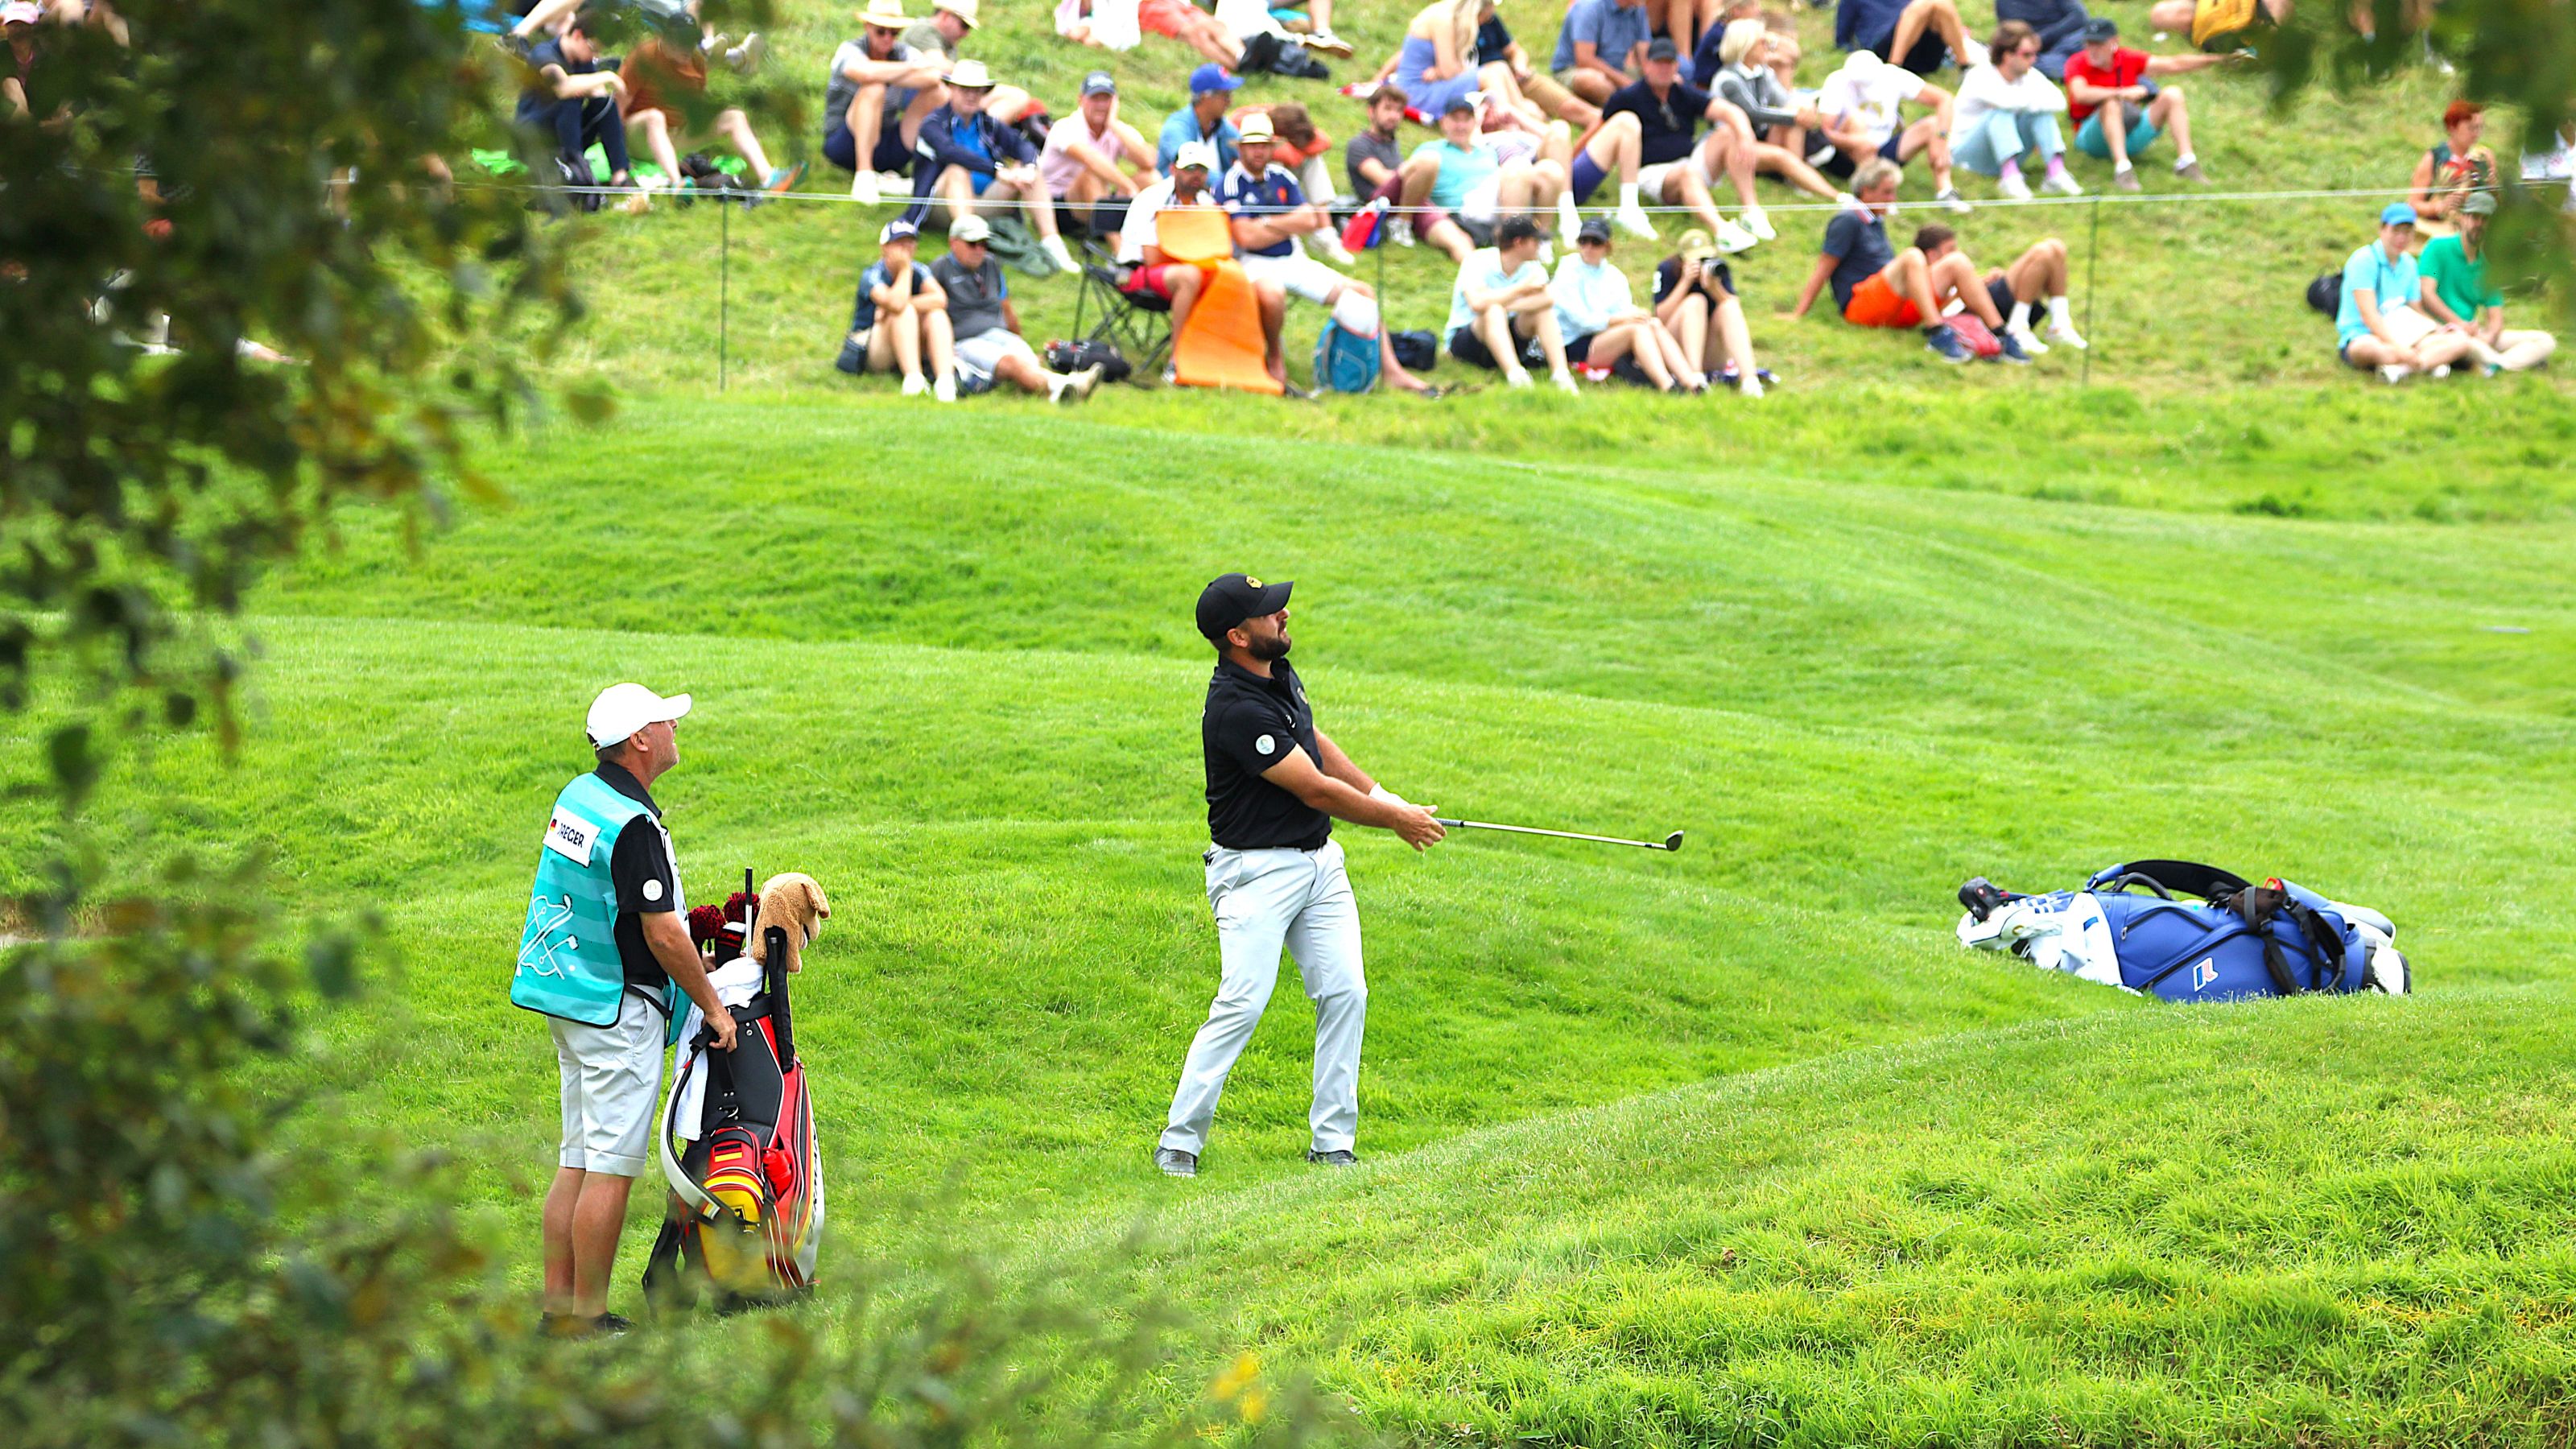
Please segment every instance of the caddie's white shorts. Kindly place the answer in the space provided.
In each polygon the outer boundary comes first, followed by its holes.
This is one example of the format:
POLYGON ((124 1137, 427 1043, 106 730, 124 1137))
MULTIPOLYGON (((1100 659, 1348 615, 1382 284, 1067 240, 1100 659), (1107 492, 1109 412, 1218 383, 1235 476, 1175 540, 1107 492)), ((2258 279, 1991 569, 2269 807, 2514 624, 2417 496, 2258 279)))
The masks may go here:
POLYGON ((1290 255, 1277 257, 1246 255, 1240 259, 1247 276, 1257 280, 1275 281, 1288 293, 1319 305, 1327 305, 1338 291, 1349 284, 1349 278, 1320 262, 1292 251, 1290 255))
POLYGON ((662 1014, 631 991, 622 1000, 618 1022, 604 1028, 550 1017, 559 1062, 562 1120, 561 1167, 631 1178, 641 1176, 646 1168, 661 1078, 666 1027, 662 1014))

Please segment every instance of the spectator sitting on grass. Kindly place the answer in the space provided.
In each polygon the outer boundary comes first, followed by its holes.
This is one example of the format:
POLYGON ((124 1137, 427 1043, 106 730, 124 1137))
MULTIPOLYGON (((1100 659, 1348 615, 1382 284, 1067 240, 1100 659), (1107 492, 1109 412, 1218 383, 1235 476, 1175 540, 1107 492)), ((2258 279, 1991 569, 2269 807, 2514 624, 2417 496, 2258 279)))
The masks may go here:
POLYGON ((1611 226, 1605 218, 1593 217, 1580 224, 1574 249, 1561 259, 1548 289, 1555 306, 1555 320, 1567 361, 1601 375, 1631 375, 1663 392, 1704 392, 1707 384, 1697 369, 1684 366, 1680 347, 1650 311, 1637 307, 1629 279, 1611 263, 1611 226))
POLYGON ((1477 29, 1475 62, 1481 88, 1498 105, 1523 116, 1526 126, 1552 118, 1586 130, 1600 118, 1597 107, 1574 94, 1551 76, 1537 73, 1525 49, 1518 44, 1498 13, 1486 9, 1477 29))
POLYGON ((1033 227, 1049 260, 1066 273, 1079 269, 1057 232, 1054 208, 1037 167, 1037 148, 1018 130, 999 121, 984 108, 994 85, 981 61, 961 60, 948 76, 949 103, 924 120, 916 146, 913 204, 903 215, 919 225, 934 194, 946 202, 952 222, 977 213, 980 204, 998 209, 1026 200, 1022 218, 1033 227))
POLYGON ((1551 64, 1552 77, 1574 95, 1597 106, 1641 75, 1645 51, 1653 32, 1642 0, 1575 0, 1565 16, 1551 64))
POLYGON ((2417 210, 2420 228, 2437 233, 2448 228, 2461 199, 2473 192, 2493 188, 2497 174, 2495 156, 2480 140, 2483 127, 2483 106, 2461 99, 2448 105, 2442 117, 2445 138, 2420 157, 2410 178, 2409 202, 2417 210))
POLYGON ((2344 267, 2337 323, 2337 353, 2349 366, 2376 371, 2392 386, 2419 371, 2447 377, 2449 365, 2472 352, 2469 332, 2438 323, 2417 305, 2421 295, 2419 268, 2409 250, 2418 218, 2411 204, 2400 202, 2389 204, 2380 215, 2380 237, 2353 253, 2344 267))
POLYGON ((1881 158, 1903 169, 1916 155, 1925 155, 1935 190, 1934 203, 1958 214, 1973 210, 1955 188, 1948 136, 1954 120, 1954 103, 1950 92, 1865 50, 1856 52, 1825 81, 1815 105, 1823 117, 1827 147, 1822 156, 1812 149, 1809 155, 1823 173, 1850 182, 1863 162, 1881 158), (1900 107, 1907 102, 1925 105, 1931 113, 1907 124, 1900 107))
POLYGON ((881 200, 880 172, 909 178, 914 168, 914 149, 924 120, 948 102, 943 66, 933 58, 915 54, 900 38, 909 21, 899 0, 867 0, 861 39, 842 42, 832 58, 825 99, 823 153, 828 162, 853 172, 852 198, 871 207, 881 200))
POLYGON ((1836 47, 1848 51, 1869 50, 1904 69, 1927 77, 1949 57, 1965 72, 1971 65, 1975 42, 1967 34, 1955 0, 1837 0, 1833 40, 1836 47))
POLYGON ((1652 203, 1685 207, 1732 253, 1777 236, 1753 189, 1758 139, 1749 118, 1735 105, 1683 81, 1678 50, 1668 37, 1658 37, 1648 46, 1641 79, 1604 100, 1602 122, 1575 160, 1571 202, 1579 205, 1601 178, 1616 169, 1622 176, 1622 224, 1636 232, 1625 186, 1630 145, 1633 140, 1639 194, 1652 203), (1725 220, 1718 212, 1711 192, 1719 175, 1728 176, 1742 203, 1741 225, 1725 220), (1711 127, 1704 141, 1698 133, 1703 122, 1711 127))
POLYGON ((597 22, 596 12, 584 10, 570 16, 560 37, 532 46, 527 60, 535 80, 518 98, 516 124, 551 138, 556 156, 578 184, 591 184, 585 153, 592 144, 601 145, 611 169, 605 185, 635 191, 623 209, 637 212, 647 203, 629 168, 625 126, 618 116, 617 100, 625 85, 617 72, 600 70, 591 31, 597 22))
MULTIPOLYGON (((1167 178, 1143 189, 1132 203, 1122 227, 1116 261, 1127 270, 1120 285, 1128 294, 1159 299, 1167 303, 1172 335, 1182 333, 1204 282, 1196 265, 1169 260, 1160 248, 1157 219, 1164 210, 1217 206, 1209 180, 1216 169, 1214 148, 1204 141, 1184 144, 1167 178)), ((1284 314, 1284 299, 1260 298, 1265 315, 1275 308, 1284 314)), ((1276 285, 1254 282, 1256 294, 1278 292, 1276 285)))
MULTIPOLYGON (((1842 316, 1853 325, 1894 329, 1923 328, 1926 346, 1948 362, 1967 362, 1974 352, 1942 318, 1946 304, 1955 298, 1998 336, 2005 360, 2028 362, 2026 315, 2018 336, 2011 330, 1972 261, 1955 246, 1955 233, 1940 225, 1921 228, 1909 249, 1895 252, 1885 234, 1885 216, 1893 207, 1900 173, 1892 163, 1872 160, 1855 177, 1861 207, 1843 211, 1828 222, 1818 262, 1802 290, 1792 316, 1803 317, 1829 282, 1842 316)), ((2025 274, 2035 293, 2050 294, 2049 283, 2064 269, 2063 245, 2050 240, 2038 243, 2014 264, 2014 274, 2025 274)), ((2068 324, 2066 338, 2080 346, 2068 324)), ((2051 312, 2062 311, 2062 296, 2051 312)))
POLYGON ((1998 190, 2008 199, 2029 200, 2033 193, 2022 173, 2021 157, 2036 153, 2045 162, 2044 190, 2071 197, 2084 191, 2066 170, 2063 157, 2064 143, 2055 117, 2066 110, 2066 98, 2035 66, 2041 44, 2028 24, 2016 21, 1999 25, 1989 48, 1991 63, 1973 68, 1961 83, 1950 147, 1955 163, 1998 180, 1998 190))
MULTIPOLYGON (((1350 141, 1345 148, 1345 165, 1352 192, 1363 204, 1383 199, 1390 207, 1403 200, 1403 155, 1399 132, 1408 101, 1407 93, 1390 84, 1379 84, 1367 102, 1367 127, 1350 141)), ((1415 216, 1398 214, 1388 218, 1389 237, 1398 245, 1413 246, 1415 237, 1415 216)))
POLYGON ((1093 71, 1084 78, 1075 114, 1056 122, 1049 130, 1037 164, 1058 212, 1059 235, 1067 224, 1102 239, 1114 255, 1119 248, 1119 228, 1133 198, 1160 178, 1153 164, 1153 150, 1136 129, 1118 117, 1118 86, 1109 71, 1093 71))
POLYGON ((1814 106, 1801 103, 1768 68, 1772 36, 1761 20, 1750 18, 1728 22, 1720 31, 1718 93, 1747 116, 1754 129, 1755 170, 1777 176, 1804 191, 1829 200, 1850 200, 1805 160, 1809 138, 1821 135, 1824 117, 1814 106))
POLYGON ((37 29, 43 13, 31 0, 8 0, 0 6, 0 31, 5 31, 10 67, 0 71, 0 116, 11 115, 23 117, 31 114, 27 88, 36 65, 38 36, 37 29))
POLYGON ((2178 85, 2159 88, 2151 78, 2187 73, 2224 63, 2232 57, 2206 54, 2158 56, 2119 46, 2117 22, 2105 16, 2088 21, 2083 48, 2064 66, 2070 120, 2078 124, 2074 145, 2090 156, 2113 161, 2115 187, 2129 192, 2142 189, 2133 169, 2133 158, 2152 144, 2163 131, 2171 130, 2176 143, 2174 174, 2204 185, 2210 181, 2196 159, 2186 95, 2178 85))
MULTIPOLYGON (((1331 236, 1331 217, 1324 207, 1309 202, 1292 173, 1272 160, 1276 142, 1269 115, 1254 112, 1241 123, 1237 159, 1217 184, 1216 199, 1231 216, 1230 227, 1245 274, 1257 284, 1275 286, 1284 297, 1300 297, 1331 311, 1335 319, 1356 335, 1379 339, 1382 377, 1392 386, 1409 392, 1428 390, 1402 367, 1382 326, 1376 296, 1370 287, 1302 254, 1300 243, 1305 236, 1331 236)), ((1274 376, 1285 382, 1284 352, 1275 333, 1270 338, 1274 376)))
MULTIPOLYGON (((913 54, 934 60, 945 73, 961 63, 960 46, 976 27, 979 0, 933 0, 930 16, 911 25, 903 34, 903 41, 913 54)), ((995 85, 986 101, 985 111, 1002 124, 1014 126, 1043 112, 1027 91, 1015 86, 995 85)))
MULTIPOLYGON (((1228 113, 1240 133, 1254 114, 1266 115, 1274 135, 1273 163, 1291 172, 1307 198, 1329 211, 1339 192, 1328 158, 1334 143, 1330 135, 1318 130, 1306 105, 1290 101, 1243 106, 1228 113)), ((1342 245, 1336 230, 1318 232, 1308 244, 1333 266, 1355 267, 1357 261, 1342 245)))
POLYGON ((1413 15, 1397 56, 1393 80, 1423 116, 1435 118, 1445 113, 1451 101, 1472 96, 1479 86, 1476 45, 1482 19, 1494 13, 1491 0, 1436 0, 1413 15))
MULTIPOLYGON (((681 167, 675 138, 686 136, 687 117, 671 93, 703 97, 708 80, 705 53, 693 46, 673 46, 654 33, 639 40, 619 67, 624 87, 617 101, 631 140, 639 134, 649 155, 679 189, 694 184, 681 167)), ((803 163, 774 168, 742 109, 728 107, 713 117, 713 132, 733 146, 764 190, 774 194, 791 190, 804 171, 803 163)))
POLYGON ((1096 365, 1071 374, 1048 371, 1021 334, 1020 325, 1001 265, 987 251, 989 227, 983 217, 969 212, 958 218, 949 231, 949 252, 931 264, 931 277, 947 297, 947 312, 954 341, 956 369, 967 393, 980 393, 1006 382, 1029 394, 1044 393, 1055 402, 1087 399, 1100 380, 1102 370, 1096 365))
POLYGON ((1509 386, 1523 389, 1531 384, 1527 363, 1544 360, 1555 386, 1570 395, 1580 391, 1568 365, 1544 266, 1539 262, 1540 230, 1528 216, 1505 216, 1496 229, 1496 245, 1474 251, 1461 263, 1454 283, 1451 310, 1444 329, 1446 350, 1464 364, 1502 372, 1509 386))
POLYGON ((1755 361, 1747 323, 1727 263, 1719 257, 1713 240, 1706 231, 1694 228, 1681 234, 1675 251, 1656 267, 1653 293, 1656 318, 1675 340, 1685 368, 1707 379, 1731 377, 1745 398, 1761 398, 1765 389, 1763 371, 1755 361))
POLYGON ((917 228, 899 217, 886 223, 880 232, 880 258, 866 269, 860 281, 850 329, 835 366, 851 375, 898 370, 902 375, 901 393, 909 398, 930 391, 939 402, 953 402, 957 396, 952 335, 945 291, 916 260, 917 228), (924 380, 925 361, 935 383, 924 380))
POLYGON ((1190 77, 1191 104, 1168 115, 1159 133, 1157 162, 1168 172, 1183 145, 1196 141, 1212 146, 1219 171, 1233 164, 1237 129, 1224 115, 1233 92, 1242 85, 1240 78, 1222 66, 1211 63, 1198 66, 1190 77))
MULTIPOLYGON (((1154 34, 1174 38, 1198 51, 1207 61, 1233 68, 1241 64, 1241 48, 1235 43, 1229 31, 1212 16, 1184 0, 1140 0, 1135 9, 1136 29, 1141 34, 1154 34)), ((1093 21, 1093 0, 1058 0, 1054 14, 1056 33, 1078 43, 1110 47, 1093 21)))
POLYGON ((2080 0, 1995 0, 1996 21, 2020 21, 2031 26, 2043 44, 2037 68, 2052 81, 2063 82, 2066 63, 2085 43, 2085 33, 2093 18, 2080 0))
POLYGON ((2486 282, 2487 259, 2483 253, 2484 233, 2498 204, 2493 192, 2473 192, 2463 198, 2456 212, 2457 235, 2432 239, 2425 247, 2418 261, 2420 306, 2434 320, 2464 330, 2472 340, 2471 350, 2487 375, 2538 367, 2556 350, 2556 338, 2543 330, 2506 330, 2503 315, 2503 296, 2486 282))
POLYGON ((1497 144, 1480 131, 1476 103, 1463 96, 1451 100, 1440 119, 1441 139, 1420 145, 1403 166, 1404 203, 1407 209, 1427 205, 1445 213, 1419 235, 1463 263, 1499 215, 1554 207, 1566 186, 1565 170, 1553 160, 1534 160, 1525 156, 1506 159, 1497 144))

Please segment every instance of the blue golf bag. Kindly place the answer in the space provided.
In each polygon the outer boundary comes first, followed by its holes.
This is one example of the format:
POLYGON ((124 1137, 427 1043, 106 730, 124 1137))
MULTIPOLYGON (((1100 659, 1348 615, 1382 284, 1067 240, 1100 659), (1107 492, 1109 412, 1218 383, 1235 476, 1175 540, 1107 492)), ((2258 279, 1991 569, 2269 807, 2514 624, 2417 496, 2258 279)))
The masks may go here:
POLYGON ((2403 995, 2410 987, 2406 963, 2394 946, 2395 925, 2375 910, 2343 904, 2277 877, 2257 885, 2222 869, 2190 862, 2147 860, 2116 865, 2095 874, 2081 889, 2034 896, 2006 893, 1980 877, 1960 888, 1968 913, 1958 926, 1961 941, 1973 947, 2011 951, 2040 966, 2174 1001, 2223 1001, 2255 996, 2374 990, 2403 995))

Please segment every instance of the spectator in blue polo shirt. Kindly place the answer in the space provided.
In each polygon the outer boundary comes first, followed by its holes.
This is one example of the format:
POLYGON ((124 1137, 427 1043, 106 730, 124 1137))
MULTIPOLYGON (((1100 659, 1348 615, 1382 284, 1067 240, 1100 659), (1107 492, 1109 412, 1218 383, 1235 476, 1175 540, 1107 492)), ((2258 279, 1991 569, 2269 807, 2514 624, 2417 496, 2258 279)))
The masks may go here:
POLYGON ((1190 77, 1191 104, 1168 117, 1159 134, 1159 170, 1170 172, 1183 145, 1197 140, 1215 146, 1220 169, 1234 165, 1238 129, 1225 115, 1231 93, 1241 86, 1241 79, 1222 66, 1211 62, 1199 65, 1190 77))
POLYGON ((2418 371, 2446 377, 2450 365, 2473 351, 2470 333, 2435 322, 2420 306, 2420 279, 2416 260, 2410 250, 2418 214, 2410 204, 2396 201, 2380 213, 2380 237, 2353 253, 2344 267, 2337 325, 2338 355, 2352 367, 2377 371, 2386 382, 2395 384, 2418 371))
POLYGON ((1577 0, 1565 17, 1551 64, 1554 78, 1581 99, 1597 105, 1639 75, 1643 49, 1651 39, 1650 22, 1642 0, 1577 0))

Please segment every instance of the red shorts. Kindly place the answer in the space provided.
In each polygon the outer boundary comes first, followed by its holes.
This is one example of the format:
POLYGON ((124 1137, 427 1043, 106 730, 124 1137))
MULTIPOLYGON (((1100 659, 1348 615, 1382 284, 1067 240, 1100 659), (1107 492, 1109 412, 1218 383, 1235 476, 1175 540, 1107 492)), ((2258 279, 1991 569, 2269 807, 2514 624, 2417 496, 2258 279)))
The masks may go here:
POLYGON ((1124 289, 1130 293, 1147 295, 1167 301, 1172 300, 1171 278, 1178 271, 1195 270, 1189 263, 1168 262, 1155 265, 1138 265, 1132 269, 1124 289))
POLYGON ((1858 326, 1903 329, 1917 327, 1922 321, 1920 310, 1913 301, 1899 295, 1882 273, 1871 276, 1855 289, 1843 310, 1845 320, 1858 326))
POLYGON ((1139 0, 1138 21, 1140 29, 1146 32, 1171 37, 1181 36, 1184 25, 1200 14, 1185 0, 1139 0))

